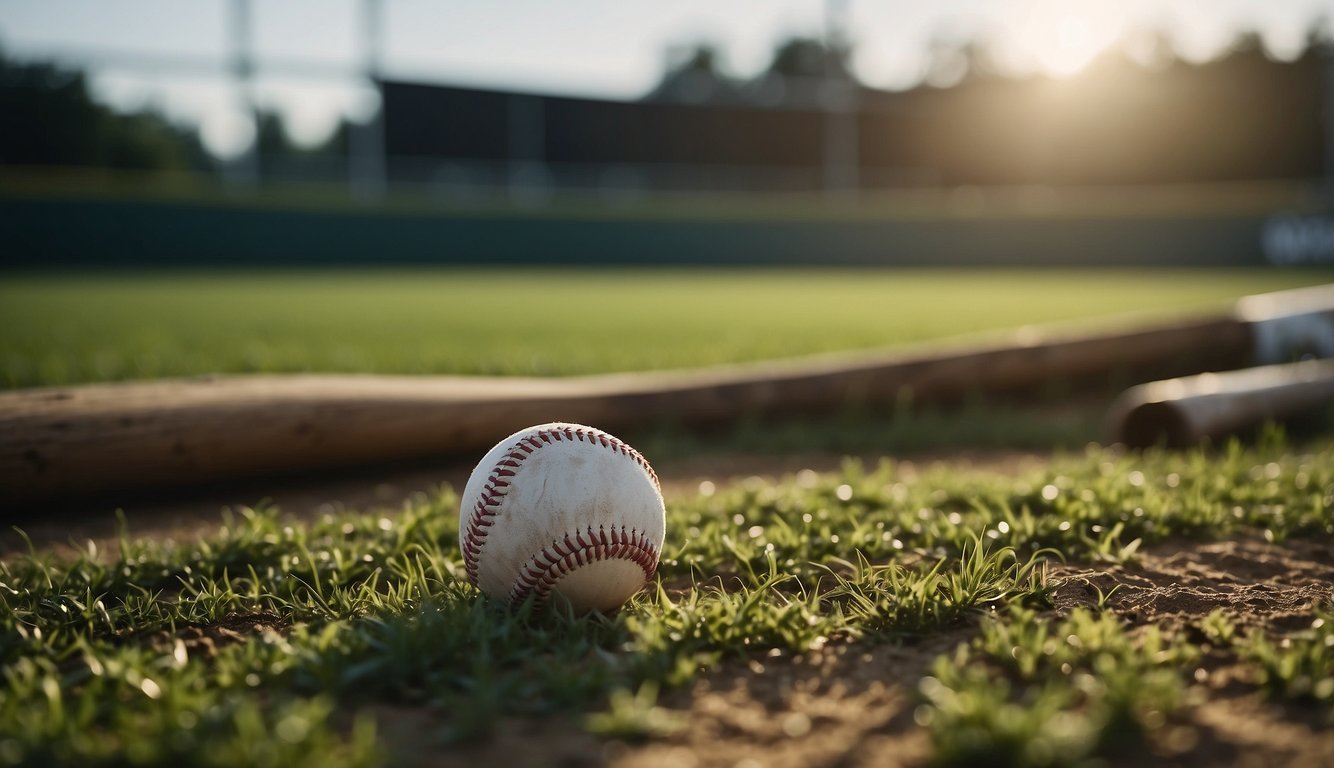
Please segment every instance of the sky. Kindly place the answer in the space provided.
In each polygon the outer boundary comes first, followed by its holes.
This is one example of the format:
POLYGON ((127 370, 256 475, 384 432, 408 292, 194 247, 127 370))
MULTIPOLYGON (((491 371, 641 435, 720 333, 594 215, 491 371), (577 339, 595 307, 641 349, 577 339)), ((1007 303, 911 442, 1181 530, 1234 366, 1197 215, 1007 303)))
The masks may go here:
MULTIPOLYGON (((766 66, 776 43, 793 35, 815 36, 824 30, 825 0, 382 0, 381 60, 385 76, 433 82, 614 98, 634 98, 648 91, 662 74, 670 50, 706 41, 721 50, 726 70, 737 76, 754 75, 766 66)), ((1099 52, 1134 39, 1134 30, 1150 27, 1167 31, 1182 57, 1199 61, 1221 53, 1240 30, 1255 29, 1275 56, 1294 56, 1315 18, 1334 19, 1333 0, 829 0, 843 9, 854 50, 853 71, 867 85, 900 89, 922 81, 933 41, 979 37, 991 41, 1002 64, 1014 72, 1035 72, 1056 77, 1073 76, 1099 52)), ((97 97, 125 110, 152 106, 181 121, 199 125, 207 147, 223 156, 239 153, 253 136, 238 91, 224 69, 231 53, 233 0, 0 0, 0 49, 15 58, 52 58, 88 65, 97 97)), ((362 21, 365 0, 255 0, 251 5, 253 51, 261 71, 255 88, 261 103, 282 113, 295 140, 310 144, 326 136, 341 116, 360 118, 374 112, 377 98, 360 73, 367 56, 362 21)))

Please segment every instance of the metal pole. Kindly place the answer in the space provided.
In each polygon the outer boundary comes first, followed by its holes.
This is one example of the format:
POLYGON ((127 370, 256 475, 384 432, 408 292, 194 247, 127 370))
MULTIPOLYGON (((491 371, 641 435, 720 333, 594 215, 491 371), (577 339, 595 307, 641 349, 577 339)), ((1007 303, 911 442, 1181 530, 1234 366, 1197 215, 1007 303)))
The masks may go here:
POLYGON ((387 189, 387 175, 384 92, 382 86, 383 64, 383 0, 362 0, 362 22, 364 66, 364 78, 376 89, 380 98, 378 110, 365 124, 353 127, 349 137, 349 177, 353 196, 359 199, 374 201, 383 199, 387 189))
POLYGON ((259 110, 254 87, 254 77, 255 69, 252 46, 252 17, 250 0, 233 0, 231 7, 231 30, 232 68, 237 88, 240 107, 250 120, 254 137, 249 148, 231 164, 230 179, 239 186, 253 187, 259 182, 261 174, 259 147, 259 131, 260 127, 259 110))
POLYGON ((824 112, 823 173, 825 194, 832 197, 843 197, 856 194, 859 188, 858 125, 859 102, 856 84, 845 79, 835 68, 836 54, 848 46, 847 21, 848 5, 846 0, 826 0, 824 10, 825 76, 820 88, 820 103, 824 112))
POLYGON ((1334 193, 1334 46, 1319 47, 1315 55, 1321 59, 1323 79, 1322 110, 1324 139, 1323 180, 1325 193, 1334 193))
POLYGON ((522 204, 539 204, 546 201, 551 192, 549 175, 545 154, 545 107, 542 97, 534 95, 510 94, 507 105, 508 137, 508 192, 512 201, 522 204))

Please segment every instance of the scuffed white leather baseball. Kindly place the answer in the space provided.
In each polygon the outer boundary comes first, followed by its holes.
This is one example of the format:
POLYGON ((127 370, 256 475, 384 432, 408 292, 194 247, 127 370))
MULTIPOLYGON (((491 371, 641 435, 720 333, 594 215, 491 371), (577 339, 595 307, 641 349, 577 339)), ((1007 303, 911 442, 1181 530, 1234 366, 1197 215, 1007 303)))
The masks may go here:
POLYGON ((503 439, 481 459, 465 487, 460 506, 460 543, 469 580, 489 596, 518 603, 532 595, 541 602, 554 596, 568 602, 576 614, 619 607, 654 575, 665 534, 665 508, 656 474, 640 453, 612 435, 588 426, 557 422, 530 427, 503 439))

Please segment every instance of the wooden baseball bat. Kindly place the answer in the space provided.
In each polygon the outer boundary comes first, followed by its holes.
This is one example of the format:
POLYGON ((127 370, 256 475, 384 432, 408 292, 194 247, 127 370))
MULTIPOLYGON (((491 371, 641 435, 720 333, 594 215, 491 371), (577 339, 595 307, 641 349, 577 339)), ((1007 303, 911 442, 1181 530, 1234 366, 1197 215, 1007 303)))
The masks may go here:
MULTIPOLYGON (((918 402, 981 393, 1043 393, 1052 380, 1125 384, 1251 364, 1258 324, 1293 323, 1292 305, 1310 304, 1300 311, 1334 323, 1334 285, 1324 290, 1249 310, 1146 328, 1075 335, 1054 335, 1031 331, 999 342, 942 344, 691 371, 545 379, 343 375, 227 376, 24 390, 0 394, 0 507, 30 502, 440 455, 465 455, 488 448, 507 434, 532 424, 562 420, 617 430, 648 422, 719 423, 745 416, 836 409, 850 403, 890 402, 909 392, 918 402)), ((1282 345, 1283 332, 1272 332, 1271 346, 1282 345)))
POLYGON ((1115 439, 1132 447, 1149 447, 1160 444, 1170 447, 1183 447, 1255 427, 1267 421, 1283 421, 1307 414, 1334 402, 1334 360, 1310 360, 1292 364, 1266 366, 1222 373, 1210 373, 1143 384, 1129 389, 1113 404, 1111 420, 1115 439))

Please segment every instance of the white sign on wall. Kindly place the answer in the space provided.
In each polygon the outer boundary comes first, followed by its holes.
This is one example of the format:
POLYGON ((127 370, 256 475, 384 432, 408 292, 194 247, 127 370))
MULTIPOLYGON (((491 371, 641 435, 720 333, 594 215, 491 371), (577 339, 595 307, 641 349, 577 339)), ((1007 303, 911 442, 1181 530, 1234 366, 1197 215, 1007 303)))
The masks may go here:
POLYGON ((1277 266, 1317 265, 1334 265, 1334 215, 1307 215, 1281 214, 1272 216, 1265 223, 1262 233, 1262 246, 1265 258, 1270 263, 1277 266))

